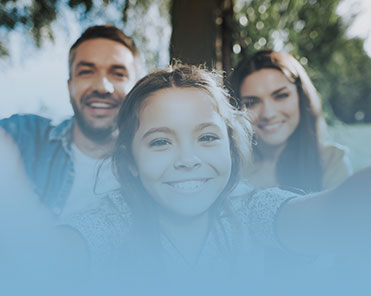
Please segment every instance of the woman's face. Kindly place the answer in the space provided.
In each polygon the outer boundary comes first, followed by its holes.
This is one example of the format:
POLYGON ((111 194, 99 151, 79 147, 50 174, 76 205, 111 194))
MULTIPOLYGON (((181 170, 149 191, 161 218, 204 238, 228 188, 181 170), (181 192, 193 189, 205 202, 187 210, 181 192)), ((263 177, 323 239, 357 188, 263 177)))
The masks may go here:
POLYGON ((300 121, 299 100, 297 89, 295 84, 289 81, 281 71, 274 69, 262 69, 251 74, 243 80, 240 89, 241 103, 247 106, 248 109, 251 110, 251 116, 254 129, 259 141, 269 146, 279 146, 285 144, 289 137, 294 132, 300 121))
POLYGON ((171 212, 185 216, 191 216, 198 215, 208 210, 222 192, 228 182, 231 172, 231 160, 229 140, 225 122, 216 111, 211 98, 206 92, 196 88, 169 88, 155 92, 145 100, 139 115, 139 127, 134 137, 132 148, 136 165, 136 170, 143 185, 147 191, 159 205, 171 212))

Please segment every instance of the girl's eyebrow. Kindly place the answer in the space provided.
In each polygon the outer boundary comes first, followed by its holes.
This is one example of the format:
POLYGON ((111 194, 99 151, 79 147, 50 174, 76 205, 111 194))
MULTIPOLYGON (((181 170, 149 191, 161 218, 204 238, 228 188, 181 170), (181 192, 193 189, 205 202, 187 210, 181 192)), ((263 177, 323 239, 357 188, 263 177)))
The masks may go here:
POLYGON ((282 91, 283 90, 288 88, 285 86, 283 87, 282 87, 272 92, 272 95, 275 95, 282 91))
POLYGON ((200 131, 206 128, 210 127, 214 127, 219 129, 219 126, 212 122, 204 122, 206 123, 202 123, 198 125, 195 129, 195 131, 200 131))
POLYGON ((167 127, 155 127, 157 128, 152 128, 147 131, 143 136, 142 139, 144 139, 154 133, 158 133, 157 132, 161 133, 174 134, 174 131, 171 129, 167 127))

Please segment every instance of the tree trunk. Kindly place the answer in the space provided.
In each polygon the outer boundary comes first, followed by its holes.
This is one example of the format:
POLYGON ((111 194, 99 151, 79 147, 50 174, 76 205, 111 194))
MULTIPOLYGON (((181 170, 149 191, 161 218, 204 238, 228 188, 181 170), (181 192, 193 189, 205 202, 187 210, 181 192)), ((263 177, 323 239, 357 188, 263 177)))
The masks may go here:
POLYGON ((219 70, 223 70, 229 73, 231 68, 232 41, 233 11, 233 0, 173 0, 171 10, 173 32, 172 33, 170 47, 170 53, 171 59, 177 59, 185 63, 197 65, 204 64, 210 68, 216 68, 219 70))
POLYGON ((178 59, 185 63, 198 65, 199 64, 205 64, 209 67, 215 67, 216 63, 216 48, 217 30, 216 19, 220 0, 173 0, 171 9, 172 23, 173 28, 170 45, 170 55, 172 59, 178 59))
POLYGON ((233 0, 224 0, 223 2, 222 15, 221 13, 222 22, 220 27, 221 47, 221 68, 225 71, 227 78, 231 72, 232 66, 232 58, 233 38, 232 33, 233 35, 233 18, 234 14, 233 7, 234 5, 233 0))

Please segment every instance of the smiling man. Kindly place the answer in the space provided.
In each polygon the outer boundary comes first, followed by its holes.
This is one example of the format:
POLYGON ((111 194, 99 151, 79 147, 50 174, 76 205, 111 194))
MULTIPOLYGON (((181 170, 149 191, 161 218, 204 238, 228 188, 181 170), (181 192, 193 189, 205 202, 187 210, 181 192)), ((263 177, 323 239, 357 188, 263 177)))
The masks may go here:
POLYGON ((111 152, 117 133, 116 118, 121 105, 127 94, 138 78, 140 70, 140 63, 138 51, 132 39, 127 36, 119 29, 110 25, 89 27, 72 46, 69 53, 69 72, 68 87, 74 114, 72 118, 63 122, 57 126, 53 126, 50 120, 34 115, 16 115, 0 121, 0 127, 13 138, 20 151, 26 172, 37 194, 43 203, 53 211, 56 215, 67 214, 80 210, 94 204, 100 196, 117 187, 109 164, 101 161, 111 152), (99 173, 99 182, 96 178, 99 173))

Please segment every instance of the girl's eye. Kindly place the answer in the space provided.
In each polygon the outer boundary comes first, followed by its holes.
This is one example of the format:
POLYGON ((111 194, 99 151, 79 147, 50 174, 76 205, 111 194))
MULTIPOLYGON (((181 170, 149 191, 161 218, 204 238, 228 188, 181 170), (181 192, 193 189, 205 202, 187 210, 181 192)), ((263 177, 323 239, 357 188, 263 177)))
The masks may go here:
POLYGON ((276 99, 284 99, 288 97, 290 95, 287 93, 281 93, 276 95, 276 99))
POLYGON ((165 139, 156 139, 152 141, 151 141, 149 145, 151 147, 163 147, 167 145, 170 145, 171 144, 170 141, 169 141, 165 139))
POLYGON ((199 141, 204 142, 211 142, 221 139, 218 136, 214 135, 203 135, 205 136, 201 136, 199 140, 199 141))

